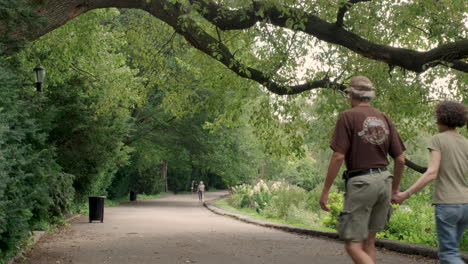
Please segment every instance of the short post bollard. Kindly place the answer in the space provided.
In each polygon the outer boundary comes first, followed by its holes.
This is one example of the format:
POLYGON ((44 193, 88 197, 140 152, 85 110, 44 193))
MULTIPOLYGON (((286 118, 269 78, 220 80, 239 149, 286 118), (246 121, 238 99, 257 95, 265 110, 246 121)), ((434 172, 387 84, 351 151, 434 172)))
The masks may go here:
POLYGON ((103 223, 104 215, 104 202, 105 196, 89 196, 89 223, 100 220, 102 224, 103 223))
POLYGON ((136 201, 137 199, 137 193, 134 191, 130 191, 130 201, 136 201))

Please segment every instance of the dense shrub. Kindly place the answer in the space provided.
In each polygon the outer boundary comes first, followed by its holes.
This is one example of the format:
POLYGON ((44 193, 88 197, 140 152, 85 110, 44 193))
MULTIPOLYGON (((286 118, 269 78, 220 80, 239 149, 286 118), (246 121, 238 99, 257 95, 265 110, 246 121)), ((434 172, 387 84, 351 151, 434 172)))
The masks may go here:
MULTIPOLYGON (((266 183, 261 181, 254 186, 245 184, 234 187, 228 201, 233 207, 240 208, 255 208, 260 216, 275 220, 280 220, 287 223, 312 227, 318 227, 336 229, 337 221, 337 217, 340 213, 342 209, 344 197, 342 192, 332 190, 329 194, 328 206, 331 212, 325 213, 320 209, 318 201, 320 196, 321 190, 320 186, 309 192, 299 187, 283 182, 276 182, 266 183)), ((394 210, 386 231, 378 233, 378 237, 388 239, 427 245, 437 247, 437 237, 435 228, 434 211, 430 201, 431 193, 430 187, 415 195, 401 206, 394 205, 394 210)), ((465 233, 461 240, 460 249, 466 253, 468 250, 468 233, 465 233)))
POLYGON ((271 188, 272 196, 270 203, 266 207, 264 214, 269 217, 280 218, 286 219, 286 218, 290 217, 290 213, 296 211, 303 211, 306 206, 307 194, 305 190, 299 187, 280 182, 274 182, 271 188))
POLYGON ((395 207, 386 231, 379 234, 379 237, 395 240, 428 245, 436 247, 437 243, 433 210, 429 204, 425 205, 419 204, 413 204, 413 206, 404 205, 395 207))
POLYGON ((271 200, 272 196, 270 189, 266 183, 261 179, 254 187, 245 184, 238 186, 232 188, 232 195, 230 201, 231 204, 238 207, 245 208, 249 207, 254 208, 259 212, 263 210, 267 206, 268 206, 271 200))
POLYGON ((18 243, 27 238, 32 230, 39 228, 46 222, 55 217, 59 217, 68 210, 74 193, 71 187, 73 179, 71 175, 63 173, 61 168, 55 161, 56 156, 54 148, 47 144, 47 133, 50 128, 46 111, 43 107, 45 100, 40 94, 30 93, 29 87, 23 88, 18 76, 22 73, 16 71, 2 59, 0 65, 0 81, 2 85, 0 92, 0 263, 15 253, 18 243), (38 119, 39 115, 43 119, 38 119))
POLYGON ((250 201, 249 194, 251 187, 251 186, 246 184, 242 184, 234 187, 231 190, 231 195, 229 199, 229 203, 233 206, 239 208, 246 208, 250 206, 250 201))
MULTIPOLYGON (((412 243, 423 244, 436 247, 438 246, 434 213, 434 208, 430 203, 431 192, 428 187, 421 192, 414 195, 401 206, 394 206, 394 210, 387 229, 385 232, 377 234, 380 237, 395 240, 399 240, 412 243)), ((466 231, 460 244, 460 249, 465 252, 468 252, 468 234, 466 231)))
POLYGON ((333 193, 329 193, 329 197, 327 205, 330 210, 329 214, 325 216, 322 222, 323 226, 331 228, 336 229, 337 223, 337 218, 341 211, 342 211, 344 198, 342 193, 336 192, 331 192, 333 193))

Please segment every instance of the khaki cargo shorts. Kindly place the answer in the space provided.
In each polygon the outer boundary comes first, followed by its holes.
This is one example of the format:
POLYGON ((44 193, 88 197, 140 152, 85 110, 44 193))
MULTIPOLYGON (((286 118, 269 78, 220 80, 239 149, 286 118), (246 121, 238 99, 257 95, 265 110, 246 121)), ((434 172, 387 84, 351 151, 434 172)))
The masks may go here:
POLYGON ((369 232, 379 232, 385 230, 391 214, 391 193, 393 176, 387 171, 383 171, 385 172, 368 174, 354 177, 348 180, 343 210, 338 217, 338 231, 341 239, 348 241, 360 241, 367 240, 369 232))

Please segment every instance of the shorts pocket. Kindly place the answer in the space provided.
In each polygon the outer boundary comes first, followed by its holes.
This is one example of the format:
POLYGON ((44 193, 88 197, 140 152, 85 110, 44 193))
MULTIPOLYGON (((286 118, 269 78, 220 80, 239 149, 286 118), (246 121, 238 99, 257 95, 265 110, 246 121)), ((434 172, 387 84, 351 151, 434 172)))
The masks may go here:
POLYGON ((384 228, 385 229, 387 229, 389 223, 392 215, 393 213, 393 209, 392 205, 390 205, 387 213, 387 217, 386 222, 384 228))
POLYGON ((352 226, 350 222, 351 220, 351 215, 349 211, 342 211, 338 216, 337 223, 337 227, 338 233, 340 238, 344 240, 351 240, 352 238, 351 239, 352 233, 351 235, 352 226))
POLYGON ((367 186, 371 183, 373 179, 366 175, 364 176, 360 176, 354 177, 349 180, 350 185, 351 185, 354 187, 358 188, 362 187, 367 186))
POLYGON ((351 185, 357 188, 364 187, 362 186, 367 186, 369 183, 367 181, 361 180, 356 180, 354 181, 350 184, 353 184, 351 185))
POLYGON ((347 192, 349 192, 351 196, 352 194, 360 192, 365 191, 370 184, 368 180, 366 179, 360 179, 360 177, 356 177, 356 178, 351 179, 347 186, 347 192))

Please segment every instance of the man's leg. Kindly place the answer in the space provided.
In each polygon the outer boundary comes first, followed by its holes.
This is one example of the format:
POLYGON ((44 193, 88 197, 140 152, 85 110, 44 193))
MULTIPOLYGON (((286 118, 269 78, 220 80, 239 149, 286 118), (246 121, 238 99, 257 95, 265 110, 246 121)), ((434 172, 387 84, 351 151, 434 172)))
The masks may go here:
POLYGON ((367 240, 363 242, 364 250, 369 256, 374 261, 372 262, 376 263, 376 251, 375 244, 376 236, 376 232, 369 232, 369 235, 367 240))
POLYGON ((373 264, 375 263, 372 258, 368 255, 364 249, 364 244, 365 242, 346 241, 345 247, 347 252, 354 262, 356 264, 373 264))

